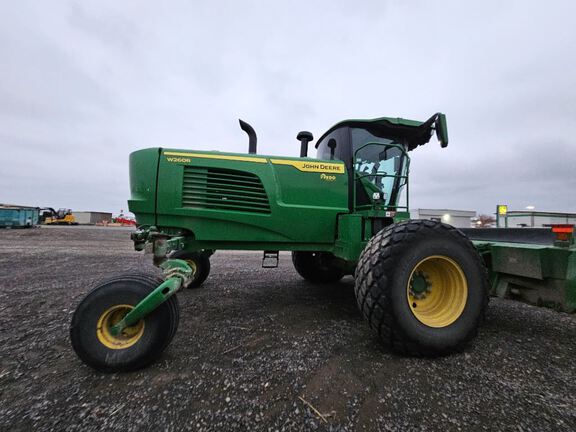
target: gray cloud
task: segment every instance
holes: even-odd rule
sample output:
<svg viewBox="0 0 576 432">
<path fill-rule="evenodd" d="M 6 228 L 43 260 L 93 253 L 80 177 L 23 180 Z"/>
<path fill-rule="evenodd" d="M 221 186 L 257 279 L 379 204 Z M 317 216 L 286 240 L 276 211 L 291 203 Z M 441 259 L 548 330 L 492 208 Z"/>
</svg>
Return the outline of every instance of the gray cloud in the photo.
<svg viewBox="0 0 576 432">
<path fill-rule="evenodd" d="M 571 21 L 576 12 L 575 3 L 561 0 L 545 7 L 537 1 L 433 2 L 370 1 L 366 2 L 290 2 L 232 1 L 210 2 L 80 2 L 71 0 L 60 2 L 4 2 L 0 7 L 0 149 L 0 202 L 118 211 L 126 206 L 128 195 L 127 158 L 132 150 L 154 146 L 245 151 L 247 142 L 236 121 L 239 116 L 252 123 L 258 131 L 261 153 L 298 155 L 297 131 L 307 128 L 317 136 L 340 119 L 397 116 L 424 120 L 437 111 L 447 112 L 451 144 L 446 150 L 434 144 L 413 151 L 411 207 L 449 207 L 491 212 L 499 202 L 521 209 L 530 204 L 542 210 L 576 211 L 574 174 L 576 121 L 576 29 Z"/>
</svg>

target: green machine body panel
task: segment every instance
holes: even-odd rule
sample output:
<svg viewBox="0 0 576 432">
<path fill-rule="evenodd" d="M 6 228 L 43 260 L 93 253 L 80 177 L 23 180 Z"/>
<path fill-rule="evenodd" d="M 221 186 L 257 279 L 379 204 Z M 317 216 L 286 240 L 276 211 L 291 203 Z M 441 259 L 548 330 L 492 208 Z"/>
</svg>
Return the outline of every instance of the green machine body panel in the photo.
<svg viewBox="0 0 576 432">
<path fill-rule="evenodd" d="M 158 183 L 157 226 L 186 227 L 191 230 L 196 242 L 241 243 L 242 248 L 253 246 L 263 243 L 312 243 L 326 247 L 334 243 L 337 215 L 348 211 L 347 202 L 348 177 L 343 163 L 308 159 L 298 160 L 268 156 L 247 156 L 241 154 L 173 151 L 164 149 L 161 153 L 159 165 Z"/>
<path fill-rule="evenodd" d="M 131 197 L 128 201 L 129 210 L 137 216 L 139 225 L 156 225 L 156 192 L 159 156 L 160 149 L 153 148 L 141 150 L 131 153 L 129 160 L 129 172 Z"/>
</svg>

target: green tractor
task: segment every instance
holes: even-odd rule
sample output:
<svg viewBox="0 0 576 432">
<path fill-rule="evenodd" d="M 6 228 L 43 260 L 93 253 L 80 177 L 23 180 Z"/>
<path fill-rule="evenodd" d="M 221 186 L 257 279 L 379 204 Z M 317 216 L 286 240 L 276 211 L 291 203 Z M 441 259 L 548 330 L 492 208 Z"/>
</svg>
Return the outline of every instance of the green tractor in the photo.
<svg viewBox="0 0 576 432">
<path fill-rule="evenodd" d="M 312 133 L 299 132 L 300 158 L 256 155 L 256 134 L 251 126 L 240 120 L 241 127 L 249 136 L 249 154 L 153 148 L 136 151 L 130 155 L 130 211 L 136 215 L 139 227 L 132 237 L 136 249 L 152 252 L 154 263 L 164 271 L 164 279 L 135 274 L 116 277 L 97 286 L 84 298 L 74 313 L 70 329 L 72 346 L 85 363 L 101 371 L 128 371 L 143 367 L 158 358 L 170 342 L 178 327 L 179 313 L 176 292 L 187 287 L 198 287 L 209 276 L 210 256 L 217 250 L 262 250 L 264 267 L 277 265 L 279 251 L 291 251 L 294 268 L 308 282 L 322 284 L 335 283 L 346 275 L 353 275 L 358 306 L 371 327 L 383 342 L 399 352 L 411 355 L 438 356 L 460 350 L 475 336 L 488 302 L 488 282 L 486 269 L 476 249 L 461 231 L 440 222 L 409 219 L 408 198 L 410 151 L 429 142 L 434 132 L 443 148 L 448 144 L 446 117 L 439 113 L 424 122 L 395 118 L 342 121 L 331 128 L 316 142 L 317 158 L 307 158 Z"/>
</svg>

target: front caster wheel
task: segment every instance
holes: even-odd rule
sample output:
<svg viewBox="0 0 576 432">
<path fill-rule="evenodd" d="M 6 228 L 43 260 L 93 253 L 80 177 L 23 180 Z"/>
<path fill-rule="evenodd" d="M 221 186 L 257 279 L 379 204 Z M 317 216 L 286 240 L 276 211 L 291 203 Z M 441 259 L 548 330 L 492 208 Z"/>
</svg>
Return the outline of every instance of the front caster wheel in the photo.
<svg viewBox="0 0 576 432">
<path fill-rule="evenodd" d="M 158 358 L 169 344 L 177 328 L 179 311 L 176 296 L 171 297 L 143 319 L 132 326 L 125 328 L 118 336 L 111 333 L 110 328 L 117 323 L 139 302 L 158 286 L 156 278 L 131 275 L 126 277 L 112 279 L 97 286 L 81 301 L 73 316 L 70 329 L 71 344 L 73 348 L 82 361 L 97 370 L 107 372 L 133 371 L 146 366 Z"/>
<path fill-rule="evenodd" d="M 193 271 L 193 275 L 191 281 L 186 288 L 196 288 L 200 287 L 210 274 L 210 264 L 209 255 L 206 254 L 199 251 L 192 252 L 183 250 L 179 250 L 170 255 L 170 259 L 180 259 L 186 261 Z"/>
</svg>

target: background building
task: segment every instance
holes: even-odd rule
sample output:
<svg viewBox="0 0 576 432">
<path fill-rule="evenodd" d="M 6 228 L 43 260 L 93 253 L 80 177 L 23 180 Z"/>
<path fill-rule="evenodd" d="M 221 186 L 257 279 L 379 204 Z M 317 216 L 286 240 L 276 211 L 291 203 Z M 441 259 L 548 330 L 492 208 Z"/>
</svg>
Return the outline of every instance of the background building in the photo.
<svg viewBox="0 0 576 432">
<path fill-rule="evenodd" d="M 73 215 L 75 219 L 78 224 L 87 225 L 93 225 L 97 223 L 100 223 L 105 221 L 110 222 L 112 221 L 112 213 L 103 212 L 83 211 L 74 211 Z"/>
<path fill-rule="evenodd" d="M 548 227 L 554 224 L 576 224 L 576 213 L 547 212 L 531 211 L 508 211 L 506 216 L 499 216 L 499 226 L 504 227 L 506 226 L 511 228 L 526 227 Z"/>
<path fill-rule="evenodd" d="M 439 221 L 452 225 L 459 228 L 470 228 L 472 224 L 471 219 L 476 217 L 476 211 L 459 210 L 449 209 L 416 209 L 411 211 L 411 219 L 425 219 Z"/>
</svg>

